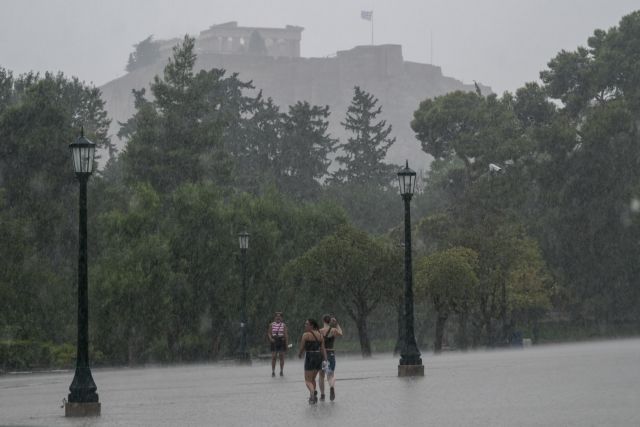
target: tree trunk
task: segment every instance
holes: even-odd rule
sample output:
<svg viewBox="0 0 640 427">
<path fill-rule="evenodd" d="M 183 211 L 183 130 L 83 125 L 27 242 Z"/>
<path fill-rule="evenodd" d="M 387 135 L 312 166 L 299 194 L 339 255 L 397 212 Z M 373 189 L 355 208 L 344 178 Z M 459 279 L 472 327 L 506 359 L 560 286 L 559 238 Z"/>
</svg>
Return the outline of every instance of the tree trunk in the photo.
<svg viewBox="0 0 640 427">
<path fill-rule="evenodd" d="M 444 327 L 448 316 L 443 314 L 439 314 L 436 319 L 435 334 L 434 349 L 434 353 L 439 354 L 442 350 L 443 337 L 444 331 Z"/>
<path fill-rule="evenodd" d="M 371 357 L 371 348 L 370 341 L 368 336 L 368 332 L 366 320 L 366 316 L 360 316 L 356 321 L 361 349 L 362 355 L 364 358 Z"/>
</svg>

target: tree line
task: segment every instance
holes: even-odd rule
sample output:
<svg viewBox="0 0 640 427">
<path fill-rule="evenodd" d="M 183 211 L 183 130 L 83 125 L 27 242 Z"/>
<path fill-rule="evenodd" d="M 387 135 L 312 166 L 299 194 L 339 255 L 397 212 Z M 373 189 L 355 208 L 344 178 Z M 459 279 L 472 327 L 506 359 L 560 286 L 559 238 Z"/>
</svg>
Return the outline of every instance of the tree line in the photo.
<svg viewBox="0 0 640 427">
<path fill-rule="evenodd" d="M 396 166 L 384 163 L 386 152 L 396 141 L 375 96 L 357 87 L 342 125 L 351 136 L 340 142 L 328 133 L 330 109 L 300 101 L 284 110 L 237 75 L 217 69 L 195 71 L 194 39 L 185 35 L 161 75 L 154 78 L 149 91 L 134 90 L 135 114 L 120 126 L 119 137 L 127 141 L 125 150 L 117 155 L 107 132 L 109 124 L 99 90 L 57 73 L 15 75 L 0 68 L 0 325 L 3 369 L 69 364 L 74 355 L 77 236 L 77 188 L 67 147 L 81 127 L 110 159 L 89 181 L 89 246 L 90 338 L 93 361 L 110 364 L 212 360 L 233 356 L 239 345 L 240 271 L 236 233 L 250 230 L 248 296 L 249 342 L 254 355 L 266 350 L 264 330 L 274 310 L 283 310 L 292 332 L 308 317 L 330 312 L 347 321 L 347 341 L 355 342 L 363 355 L 396 347 L 402 335 L 402 206 L 394 184 Z M 625 16 L 616 28 L 595 31 L 587 46 L 556 55 L 541 74 L 541 83 L 528 83 L 514 93 L 456 92 L 420 103 L 410 123 L 422 148 L 434 158 L 413 202 L 417 340 L 422 350 L 506 345 L 524 335 L 543 340 L 638 332 L 638 319 L 638 177 L 639 52 L 640 12 Z"/>
</svg>

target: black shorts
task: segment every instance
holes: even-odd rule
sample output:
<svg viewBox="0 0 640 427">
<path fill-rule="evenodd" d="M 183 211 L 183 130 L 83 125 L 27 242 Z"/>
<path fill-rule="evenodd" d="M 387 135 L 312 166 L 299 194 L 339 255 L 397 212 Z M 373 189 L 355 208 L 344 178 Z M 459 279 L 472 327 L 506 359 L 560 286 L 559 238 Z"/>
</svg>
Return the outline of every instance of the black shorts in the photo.
<svg viewBox="0 0 640 427">
<path fill-rule="evenodd" d="M 284 337 L 274 337 L 274 342 L 271 343 L 271 352 L 286 352 L 286 343 Z"/>
<path fill-rule="evenodd" d="M 306 371 L 317 371 L 321 370 L 322 366 L 322 357 L 321 352 L 318 351 L 314 352 L 306 352 L 305 358 L 304 369 Z"/>
</svg>

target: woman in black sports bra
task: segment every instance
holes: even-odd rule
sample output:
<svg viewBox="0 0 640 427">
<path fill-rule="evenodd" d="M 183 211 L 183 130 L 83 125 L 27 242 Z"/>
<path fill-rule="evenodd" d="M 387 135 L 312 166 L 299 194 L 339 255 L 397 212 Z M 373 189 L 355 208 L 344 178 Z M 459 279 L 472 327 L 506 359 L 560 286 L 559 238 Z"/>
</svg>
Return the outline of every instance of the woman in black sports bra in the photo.
<svg viewBox="0 0 640 427">
<path fill-rule="evenodd" d="M 318 373 L 322 368 L 322 362 L 327 360 L 327 356 L 323 338 L 319 331 L 319 324 L 313 319 L 309 319 L 304 323 L 305 331 L 302 336 L 300 344 L 299 357 L 301 358 L 304 352 L 305 356 L 304 369 L 305 383 L 310 393 L 309 402 L 311 404 L 317 403 L 316 380 Z"/>
<path fill-rule="evenodd" d="M 332 402 L 335 398 L 335 387 L 336 379 L 335 375 L 336 363 L 334 342 L 336 337 L 343 337 L 343 332 L 335 317 L 326 313 L 323 317 L 324 327 L 318 331 L 323 335 L 325 348 L 327 354 L 328 368 L 325 373 L 325 370 L 320 371 L 319 384 L 321 401 L 325 400 L 325 390 L 324 381 L 326 377 L 330 387 L 330 399 Z"/>
</svg>

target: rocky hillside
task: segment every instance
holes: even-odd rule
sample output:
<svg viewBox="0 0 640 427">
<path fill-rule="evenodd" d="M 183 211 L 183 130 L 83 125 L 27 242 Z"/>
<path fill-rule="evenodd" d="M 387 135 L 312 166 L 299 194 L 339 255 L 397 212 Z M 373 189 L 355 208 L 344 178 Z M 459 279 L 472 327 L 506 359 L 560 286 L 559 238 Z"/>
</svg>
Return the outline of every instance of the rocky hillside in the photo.
<svg viewBox="0 0 640 427">
<path fill-rule="evenodd" d="M 344 117 L 353 95 L 353 87 L 357 85 L 379 98 L 383 109 L 384 118 L 393 125 L 393 133 L 398 142 L 389 150 L 388 161 L 400 165 L 407 158 L 414 169 L 426 169 L 429 157 L 422 151 L 409 125 L 414 111 L 422 100 L 457 90 L 475 90 L 474 84 L 466 85 L 454 78 L 443 76 L 440 67 L 403 60 L 401 45 L 379 45 L 374 46 L 359 46 L 350 50 L 338 52 L 335 56 L 323 58 L 297 58 L 262 56 L 239 54 L 199 53 L 197 67 L 202 69 L 219 68 L 238 73 L 241 80 L 252 80 L 256 89 L 262 89 L 265 96 L 273 98 L 284 112 L 289 105 L 303 99 L 313 104 L 330 105 L 332 135 L 341 139 L 347 137 L 340 124 Z M 113 120 L 112 135 L 117 134 L 118 122 L 127 120 L 134 112 L 132 90 L 147 87 L 155 75 L 161 75 L 166 61 L 159 62 L 137 69 L 101 87 L 107 110 Z M 490 88 L 482 87 L 482 92 L 489 93 Z"/>
</svg>

